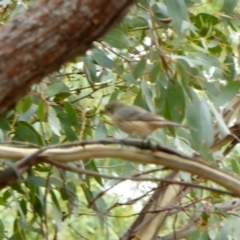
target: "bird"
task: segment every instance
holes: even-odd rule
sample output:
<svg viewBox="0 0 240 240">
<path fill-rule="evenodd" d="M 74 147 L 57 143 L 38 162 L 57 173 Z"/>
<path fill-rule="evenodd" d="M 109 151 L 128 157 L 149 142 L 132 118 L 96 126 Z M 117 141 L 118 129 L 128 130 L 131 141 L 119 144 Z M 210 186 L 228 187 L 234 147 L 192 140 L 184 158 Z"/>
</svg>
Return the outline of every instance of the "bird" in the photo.
<svg viewBox="0 0 240 240">
<path fill-rule="evenodd" d="M 114 125 L 122 131 L 126 133 L 131 136 L 145 138 L 156 130 L 160 128 L 171 127 L 171 126 L 180 127 L 187 127 L 187 126 L 174 122 L 168 120 L 162 117 L 148 111 L 138 106 L 134 105 L 130 105 L 118 100 L 109 102 L 101 112 L 102 113 L 108 115 L 112 120 Z"/>
</svg>

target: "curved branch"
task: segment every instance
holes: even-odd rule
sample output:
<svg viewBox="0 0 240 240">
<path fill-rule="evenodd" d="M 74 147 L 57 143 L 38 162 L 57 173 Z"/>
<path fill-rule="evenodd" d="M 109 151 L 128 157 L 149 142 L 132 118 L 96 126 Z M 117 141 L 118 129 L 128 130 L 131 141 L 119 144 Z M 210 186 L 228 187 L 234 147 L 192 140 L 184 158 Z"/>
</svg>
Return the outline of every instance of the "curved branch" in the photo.
<svg viewBox="0 0 240 240">
<path fill-rule="evenodd" d="M 38 157 L 47 157 L 54 161 L 63 162 L 63 163 L 76 161 L 79 160 L 86 160 L 90 158 L 120 158 L 128 161 L 145 164 L 152 164 L 161 165 L 174 170 L 180 170 L 195 174 L 205 179 L 210 180 L 224 187 L 240 198 L 240 178 L 234 176 L 229 173 L 220 170 L 196 158 L 185 156 L 166 148 L 156 148 L 153 150 L 150 148 L 145 150 L 129 148 L 123 148 L 124 143 L 128 144 L 132 142 L 126 140 L 123 142 L 121 141 L 121 146 L 117 147 L 108 146 L 89 142 L 88 146 L 84 141 L 84 146 L 70 147 L 72 144 L 68 144 L 69 148 L 63 148 L 65 149 L 58 148 L 62 145 L 56 146 L 52 150 L 46 147 L 42 149 L 26 148 L 23 149 L 14 147 L 0 146 L 0 158 L 5 158 L 18 160 L 23 159 L 17 163 L 17 166 L 26 167 L 25 164 L 29 164 L 33 160 Z M 137 143 L 141 143 L 141 141 L 133 141 Z M 110 139 L 106 144 L 110 144 Z M 116 145 L 116 140 L 112 142 Z M 82 145 L 81 141 L 78 145 Z M 77 142 L 73 144 L 77 145 Z M 21 158 L 28 157 L 25 159 Z"/>
</svg>

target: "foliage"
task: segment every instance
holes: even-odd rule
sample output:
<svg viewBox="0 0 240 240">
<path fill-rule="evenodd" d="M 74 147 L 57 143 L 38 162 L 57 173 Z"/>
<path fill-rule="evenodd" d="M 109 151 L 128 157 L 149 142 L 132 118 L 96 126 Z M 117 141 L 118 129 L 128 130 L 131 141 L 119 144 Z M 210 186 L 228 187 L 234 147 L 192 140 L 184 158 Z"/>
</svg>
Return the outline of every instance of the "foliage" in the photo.
<svg viewBox="0 0 240 240">
<path fill-rule="evenodd" d="M 173 121 L 186 123 L 192 129 L 169 129 L 156 131 L 150 138 L 164 146 L 184 152 L 185 154 L 198 153 L 220 168 L 239 174 L 239 154 L 237 150 L 225 157 L 220 150 L 217 154 L 211 150 L 218 131 L 223 138 L 230 132 L 219 112 L 230 108 L 232 101 L 239 91 L 240 83 L 238 73 L 238 33 L 240 25 L 239 14 L 239 4 L 237 0 L 219 0 L 215 1 L 201 0 L 148 0 L 141 0 L 132 7 L 123 21 L 98 41 L 94 43 L 94 47 L 83 56 L 74 60 L 44 79 L 41 84 L 32 87 L 31 92 L 22 99 L 7 113 L 0 120 L 0 141 L 21 141 L 43 146 L 52 144 L 113 137 L 122 138 L 127 136 L 114 128 L 107 117 L 99 115 L 100 111 L 109 100 L 120 99 L 128 103 L 133 103 Z M 82 176 L 41 164 L 29 171 L 22 178 L 20 182 L 2 191 L 0 199 L 1 211 L 0 238 L 21 239 L 42 239 L 42 235 L 56 236 L 60 239 L 68 238 L 73 239 L 118 239 L 134 220 L 156 185 L 152 183 L 135 183 L 128 181 L 124 183 L 97 177 Z M 239 215 L 223 214 L 209 211 L 201 218 L 202 224 L 188 239 L 226 239 L 229 235 L 233 239 L 238 239 Z M 80 158 L 73 166 L 86 168 L 100 173 L 126 177 L 149 170 L 154 170 L 156 166 L 143 166 L 116 159 L 91 159 L 83 163 Z M 198 189 L 192 190 L 183 202 L 199 202 L 206 198 L 210 205 L 230 198 Z M 20 12 L 29 4 L 11 4 L 11 1 L 0 1 L 1 24 Z M 170 217 L 164 226 L 162 234 L 170 232 L 183 225 L 188 216 L 188 211 L 179 214 L 179 218 Z M 12 165 L 11 161 L 2 160 L 2 168 Z M 165 172 L 158 171 L 150 174 L 154 176 L 166 176 Z M 190 179 L 189 175 L 182 172 L 182 179 Z M 109 188 L 110 190 L 98 195 Z"/>
</svg>

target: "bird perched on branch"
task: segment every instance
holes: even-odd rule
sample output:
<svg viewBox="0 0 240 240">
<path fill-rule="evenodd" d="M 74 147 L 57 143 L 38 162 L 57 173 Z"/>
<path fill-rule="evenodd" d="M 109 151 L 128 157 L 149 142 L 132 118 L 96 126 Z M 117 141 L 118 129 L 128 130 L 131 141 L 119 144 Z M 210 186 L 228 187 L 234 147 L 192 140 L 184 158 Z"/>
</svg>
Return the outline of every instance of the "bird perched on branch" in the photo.
<svg viewBox="0 0 240 240">
<path fill-rule="evenodd" d="M 114 101 L 107 104 L 104 109 L 101 113 L 108 115 L 113 120 L 113 124 L 121 130 L 126 133 L 130 135 L 130 136 L 145 137 L 151 134 L 151 133 L 159 128 L 169 127 L 173 126 L 178 127 L 187 127 L 187 126 L 167 120 L 162 117 L 147 111 L 140 107 L 134 105 L 130 105 L 120 101 Z"/>
</svg>

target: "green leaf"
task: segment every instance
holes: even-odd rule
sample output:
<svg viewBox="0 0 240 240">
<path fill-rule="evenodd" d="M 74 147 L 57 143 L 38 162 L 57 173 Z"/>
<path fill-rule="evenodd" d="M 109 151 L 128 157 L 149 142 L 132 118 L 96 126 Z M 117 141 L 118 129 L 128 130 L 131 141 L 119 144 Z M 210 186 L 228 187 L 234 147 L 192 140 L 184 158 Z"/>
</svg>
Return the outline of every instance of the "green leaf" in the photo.
<svg viewBox="0 0 240 240">
<path fill-rule="evenodd" d="M 92 55 L 93 59 L 101 66 L 105 68 L 112 69 L 115 65 L 115 63 L 108 57 L 107 56 L 103 51 L 97 48 L 95 48 L 94 50 L 93 48 Z"/>
<path fill-rule="evenodd" d="M 217 107 L 223 105 L 234 98 L 239 91 L 240 87 L 240 81 L 234 81 L 229 83 L 222 89 L 222 90 L 216 98 L 215 100 L 214 98 L 214 102 Z"/>
<path fill-rule="evenodd" d="M 107 205 L 104 200 L 103 197 L 99 197 L 95 200 L 94 204 L 96 211 L 96 213 L 99 219 L 99 223 L 100 221 L 101 226 L 103 226 L 105 215 L 104 217 L 103 211 L 97 211 L 100 209 L 106 209 Z M 95 198 L 97 194 L 94 191 L 93 194 Z"/>
<path fill-rule="evenodd" d="M 174 28 L 176 32 L 180 33 L 181 31 L 182 24 L 184 19 L 187 20 L 188 16 L 188 12 L 184 1 L 182 0 L 174 1 L 176 0 L 163 0 L 163 1 L 167 7 L 169 17 L 173 18 L 173 19 L 172 23 Z"/>
<path fill-rule="evenodd" d="M 60 136 L 61 126 L 60 127 L 60 122 L 57 116 L 56 112 L 53 107 L 49 106 L 48 111 L 48 122 L 52 130 L 56 135 Z"/>
<path fill-rule="evenodd" d="M 228 54 L 226 57 L 224 62 L 225 66 L 223 70 L 223 78 L 227 80 L 228 81 L 233 81 L 236 73 L 235 67 L 234 60 L 232 55 Z"/>
<path fill-rule="evenodd" d="M 5 206 L 7 202 L 5 200 L 1 195 L 0 198 L 0 204 L 1 206 Z"/>
<path fill-rule="evenodd" d="M 0 240 L 3 240 L 4 238 L 5 232 L 4 225 L 1 219 L 0 220 Z"/>
<path fill-rule="evenodd" d="M 54 101 L 57 102 L 62 101 L 72 95 L 71 94 L 70 92 L 60 92 L 62 93 L 57 93 L 54 97 Z"/>
<path fill-rule="evenodd" d="M 48 97 L 53 96 L 59 93 L 65 92 L 69 92 L 69 90 L 67 86 L 61 81 L 62 82 L 56 82 L 50 85 L 47 89 L 45 93 L 46 97 L 47 95 Z"/>
<path fill-rule="evenodd" d="M 34 115 L 37 111 L 38 106 L 34 104 L 32 104 L 28 110 L 26 112 L 20 113 L 19 118 L 19 120 L 23 121 L 27 121 L 34 116 Z"/>
<path fill-rule="evenodd" d="M 126 18 L 126 23 L 129 30 L 133 30 L 139 28 L 147 28 L 148 26 L 146 19 L 143 18 L 139 16 L 138 18 L 132 18 L 130 19 Z"/>
<path fill-rule="evenodd" d="M 21 226 L 21 220 L 18 218 L 16 218 L 14 222 L 14 226 L 13 228 L 14 232 L 10 239 L 11 240 L 25 240 L 26 238 L 26 237 L 24 233 L 23 228 Z"/>
<path fill-rule="evenodd" d="M 124 74 L 122 77 L 122 78 L 132 84 L 138 84 L 138 83 L 132 74 Z"/>
<path fill-rule="evenodd" d="M 77 133 L 76 135 L 76 131 L 74 131 L 69 125 L 65 125 L 63 126 L 64 130 L 64 131 L 69 142 L 73 142 L 78 140 L 79 139 Z"/>
<path fill-rule="evenodd" d="M 103 125 L 102 123 L 98 125 L 96 130 L 95 137 L 96 140 L 106 139 L 107 137 L 107 130 L 104 124 Z"/>
<path fill-rule="evenodd" d="M 183 59 L 187 61 L 192 67 L 192 65 L 199 66 L 213 66 L 221 68 L 220 67 L 220 61 L 215 57 L 202 52 L 197 52 L 199 53 L 190 54 L 187 56 L 183 56 L 179 57 L 179 59 Z"/>
<path fill-rule="evenodd" d="M 31 106 L 33 102 L 32 101 L 32 96 L 28 96 L 30 95 L 26 96 L 20 100 L 17 104 L 16 108 L 19 113 L 24 113 L 29 110 L 29 109 Z"/>
<path fill-rule="evenodd" d="M 20 121 L 16 123 L 15 134 L 13 139 L 19 141 L 28 142 L 40 145 L 43 145 L 43 142 L 40 136 L 33 127 L 26 122 Z"/>
<path fill-rule="evenodd" d="M 52 177 L 51 177 L 48 179 L 42 177 L 36 176 L 30 176 L 24 181 L 27 183 L 33 186 L 40 187 L 46 187 L 50 189 L 53 187 L 50 185 L 54 185 L 58 187 L 62 187 L 63 185 L 63 184 L 59 179 Z"/>
<path fill-rule="evenodd" d="M 66 111 L 66 110 L 61 107 L 62 106 L 56 105 L 52 105 L 53 108 L 57 114 L 57 117 L 62 125 L 65 126 L 71 126 L 71 120 L 70 120 Z"/>
<path fill-rule="evenodd" d="M 28 211 L 27 209 L 27 205 L 25 200 L 22 199 L 20 202 L 20 206 L 23 214 L 26 215 Z"/>
<path fill-rule="evenodd" d="M 203 97 L 201 100 L 200 108 L 201 120 L 201 128 L 204 144 L 205 144 L 210 147 L 212 145 L 214 138 L 214 128 L 213 126 L 211 114 L 208 107 L 206 99 Z"/>
<path fill-rule="evenodd" d="M 146 104 L 151 111 L 155 111 L 154 110 L 152 106 L 152 94 L 150 89 L 145 80 L 142 80 L 141 83 L 142 96 L 143 94 L 142 98 L 145 100 Z"/>
<path fill-rule="evenodd" d="M 187 96 L 191 98 L 191 94 L 189 86 L 190 84 L 190 77 L 191 75 L 195 77 L 195 79 L 198 75 L 198 74 L 195 68 L 190 67 L 188 63 L 186 61 L 182 60 L 178 60 L 177 63 L 177 67 L 178 71 L 177 71 L 180 78 L 180 80 L 182 87 L 183 91 L 184 91 L 189 95 Z"/>
<path fill-rule="evenodd" d="M 222 227 L 218 233 L 216 237 L 217 240 L 224 240 L 228 239 L 229 235 L 231 235 L 232 229 L 232 225 L 233 227 L 236 220 L 233 218 L 228 218 L 224 220 L 222 224 Z"/>
<path fill-rule="evenodd" d="M 234 173 L 237 173 L 235 174 L 240 175 L 240 168 L 238 158 L 237 160 L 235 159 L 231 159 L 231 160 L 230 164 L 231 162 L 231 167 Z"/>
<path fill-rule="evenodd" d="M 115 48 L 121 49 L 126 48 L 128 48 L 129 44 L 129 42 L 128 38 L 122 30 L 114 28 L 116 29 L 112 29 L 104 38 L 104 42 L 105 41 L 110 45 Z"/>
<path fill-rule="evenodd" d="M 186 240 L 194 240 L 192 239 L 201 240 L 206 240 L 215 239 L 213 238 L 209 238 L 209 233 L 206 229 L 205 231 L 201 229 L 197 229 L 197 230 L 191 233 L 187 236 Z M 211 229 L 210 227 L 210 229 L 209 232 Z"/>
<path fill-rule="evenodd" d="M 234 220 L 232 224 L 233 232 L 233 238 L 234 240 L 238 240 L 238 239 L 240 235 L 240 230 L 239 225 L 240 227 L 240 222 L 239 218 L 235 217 L 237 218 L 234 218 Z"/>
<path fill-rule="evenodd" d="M 86 169 L 93 170 L 95 172 L 99 173 L 98 169 L 94 161 L 90 161 L 90 162 L 89 164 L 85 164 Z M 100 186 L 104 186 L 102 180 L 102 178 L 97 176 L 94 176 L 94 178 L 96 181 Z"/>
<path fill-rule="evenodd" d="M 17 184 L 19 183 L 15 183 L 11 185 L 11 188 L 15 191 L 23 195 L 25 195 L 25 192 L 21 185 Z M 4 196 L 5 198 L 5 193 Z"/>
<path fill-rule="evenodd" d="M 59 203 L 59 199 L 58 198 L 52 189 L 51 192 L 50 190 L 52 200 L 56 207 L 60 212 L 61 209 Z"/>
<path fill-rule="evenodd" d="M 61 212 L 55 204 L 52 204 L 52 215 L 55 221 L 56 225 L 59 231 L 60 230 L 62 229 L 62 214 Z"/>
<path fill-rule="evenodd" d="M 95 82 L 97 78 L 96 73 L 97 73 L 95 65 L 94 66 L 92 56 L 88 55 L 87 54 L 84 58 L 84 68 L 86 75 L 87 78 L 90 85 L 91 85 Z"/>
<path fill-rule="evenodd" d="M 50 183 L 58 187 L 61 187 L 65 184 L 59 179 L 54 177 L 50 177 L 49 180 Z"/>
<path fill-rule="evenodd" d="M 7 190 L 3 193 L 3 197 L 4 201 L 8 201 L 6 200 L 9 199 L 10 196 L 11 198 L 12 194 L 10 191 L 11 190 Z"/>
<path fill-rule="evenodd" d="M 37 112 L 37 116 L 40 121 L 45 121 L 46 117 L 46 110 L 45 108 L 46 106 L 43 101 L 39 101 Z"/>
<path fill-rule="evenodd" d="M 31 176 L 29 177 L 25 180 L 27 184 L 28 183 L 31 184 L 31 185 L 39 187 L 46 187 L 47 185 L 47 180 L 44 178 L 36 176 Z M 49 184 L 48 182 L 48 187 L 50 187 Z"/>
<path fill-rule="evenodd" d="M 145 69 L 146 65 L 146 61 L 145 59 L 141 59 L 141 61 L 137 64 L 135 68 L 134 67 L 133 75 L 135 79 L 141 78 Z"/>
<path fill-rule="evenodd" d="M 76 190 L 76 185 L 72 182 L 67 182 L 67 185 L 66 183 L 62 189 L 61 187 L 61 191 L 60 191 L 62 199 L 65 200 L 70 200 L 77 197 Z"/>
<path fill-rule="evenodd" d="M 35 166 L 35 170 L 38 172 L 49 172 L 50 171 L 50 167 L 51 166 L 42 164 L 40 165 L 41 164 Z"/>
<path fill-rule="evenodd" d="M 218 218 L 214 215 L 213 215 L 209 217 L 208 220 L 208 224 L 211 226 L 213 226 L 209 229 L 208 234 L 211 240 L 212 239 L 217 239 L 216 236 L 218 232 L 218 230 L 217 226 L 219 222 L 219 218 Z"/>
<path fill-rule="evenodd" d="M 42 233 L 40 228 L 36 228 L 29 224 L 25 221 L 21 219 L 20 220 L 20 224 L 23 230 L 26 230 L 30 232 L 30 231 L 33 232 L 40 234 Z"/>
<path fill-rule="evenodd" d="M 215 119 L 218 125 L 219 129 L 220 132 L 222 136 L 227 136 L 225 135 L 231 134 L 229 129 L 226 125 L 222 117 L 219 112 L 212 103 L 210 106 L 212 112 L 215 117 Z"/>
<path fill-rule="evenodd" d="M 69 102 L 64 102 L 64 104 L 63 104 L 66 111 L 71 124 L 71 126 L 73 126 L 77 129 L 79 129 L 78 119 L 76 111 L 73 107 Z"/>
<path fill-rule="evenodd" d="M 139 91 L 138 94 L 135 99 L 133 104 L 141 107 L 145 109 L 148 109 L 148 107 L 146 103 L 146 99 L 145 101 L 144 96 L 142 93 L 142 91 Z"/>
<path fill-rule="evenodd" d="M 90 203 L 93 198 L 93 194 L 87 186 L 83 185 L 81 186 L 83 191 L 88 203 Z"/>
<path fill-rule="evenodd" d="M 161 72 L 161 69 L 159 64 L 155 64 L 157 65 L 154 65 L 152 69 L 150 74 L 150 78 L 149 80 L 153 83 L 157 82 L 159 80 Z"/>
<path fill-rule="evenodd" d="M 8 121 L 4 118 L 0 118 L 0 129 L 3 130 L 9 131 L 11 128 Z"/>
<path fill-rule="evenodd" d="M 166 95 L 166 107 L 168 110 L 166 111 L 170 113 L 170 116 L 165 116 L 176 122 L 182 122 L 183 119 L 185 115 L 185 97 L 181 86 L 176 80 L 173 84 L 170 80 L 169 82 Z"/>
<path fill-rule="evenodd" d="M 192 91 L 192 103 L 188 103 L 186 107 L 187 116 L 188 122 L 191 127 L 192 143 L 193 148 L 197 150 L 200 150 L 203 145 L 210 146 L 211 146 L 214 137 L 213 126 L 213 125 L 210 112 L 206 101 L 204 97 L 200 100 L 194 91 Z"/>
<path fill-rule="evenodd" d="M 191 19 L 193 23 L 197 28 L 201 30 L 200 33 L 202 36 L 206 36 L 206 32 L 207 33 L 209 29 L 218 24 L 220 23 L 219 18 L 211 14 L 205 13 L 199 13 L 197 16 L 193 15 L 192 14 Z M 205 34 L 203 34 L 203 29 L 204 31 L 206 30 Z"/>
<path fill-rule="evenodd" d="M 0 5 L 3 5 L 12 4 L 12 1 L 10 0 L 0 0 Z"/>
<path fill-rule="evenodd" d="M 238 0 L 224 0 L 223 6 L 221 11 L 224 12 L 224 13 L 229 15 L 233 13 L 234 8 L 237 6 Z"/>
</svg>

